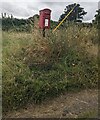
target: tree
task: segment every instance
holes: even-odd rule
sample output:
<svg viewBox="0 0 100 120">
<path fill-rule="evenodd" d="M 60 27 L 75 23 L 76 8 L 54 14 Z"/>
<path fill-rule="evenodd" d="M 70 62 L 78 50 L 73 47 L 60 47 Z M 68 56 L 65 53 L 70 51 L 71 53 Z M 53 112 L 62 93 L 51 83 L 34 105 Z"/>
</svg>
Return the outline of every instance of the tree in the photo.
<svg viewBox="0 0 100 120">
<path fill-rule="evenodd" d="M 3 19 L 4 17 L 3 13 L 2 12 L 1 15 Z"/>
<path fill-rule="evenodd" d="M 100 25 L 100 9 L 96 11 L 98 13 L 93 17 L 95 17 L 95 21 L 94 19 L 93 23 L 98 24 L 99 23 Z"/>
<path fill-rule="evenodd" d="M 5 19 L 7 14 L 5 13 L 4 13 L 4 17 Z"/>
<path fill-rule="evenodd" d="M 96 15 L 94 17 L 96 18 L 92 21 L 96 26 L 97 24 L 97 28 L 100 29 L 100 10 L 99 8 L 96 12 Z"/>
<path fill-rule="evenodd" d="M 13 19 L 13 15 L 11 13 L 11 19 Z"/>
<path fill-rule="evenodd" d="M 87 14 L 87 12 L 84 11 L 84 8 L 80 7 L 80 4 L 77 4 L 76 3 L 66 6 L 66 8 L 64 9 L 64 13 L 60 16 L 59 21 L 61 21 L 62 19 L 65 18 L 65 16 L 74 8 L 74 10 L 72 12 L 66 19 L 65 21 L 67 20 L 67 21 L 82 22 L 83 16 Z M 76 7 L 75 6 L 76 6 Z M 75 7 L 75 8 L 74 7 Z"/>
</svg>

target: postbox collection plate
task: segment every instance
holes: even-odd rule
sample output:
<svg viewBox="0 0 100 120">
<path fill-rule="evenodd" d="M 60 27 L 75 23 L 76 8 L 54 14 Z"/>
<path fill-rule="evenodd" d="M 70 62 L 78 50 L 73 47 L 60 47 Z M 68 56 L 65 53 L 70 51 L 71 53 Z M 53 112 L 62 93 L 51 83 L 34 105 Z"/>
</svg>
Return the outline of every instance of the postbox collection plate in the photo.
<svg viewBox="0 0 100 120">
<path fill-rule="evenodd" d="M 45 19 L 45 26 L 48 26 L 49 22 L 49 20 L 47 19 Z"/>
</svg>

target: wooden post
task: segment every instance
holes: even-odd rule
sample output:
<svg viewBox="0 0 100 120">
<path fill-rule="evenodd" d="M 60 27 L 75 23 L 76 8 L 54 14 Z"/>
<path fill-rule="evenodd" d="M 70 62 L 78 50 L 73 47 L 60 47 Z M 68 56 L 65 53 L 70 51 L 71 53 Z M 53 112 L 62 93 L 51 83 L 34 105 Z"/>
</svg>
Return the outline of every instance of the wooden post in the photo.
<svg viewBox="0 0 100 120">
<path fill-rule="evenodd" d="M 43 37 L 45 37 L 45 28 L 43 28 Z"/>
</svg>

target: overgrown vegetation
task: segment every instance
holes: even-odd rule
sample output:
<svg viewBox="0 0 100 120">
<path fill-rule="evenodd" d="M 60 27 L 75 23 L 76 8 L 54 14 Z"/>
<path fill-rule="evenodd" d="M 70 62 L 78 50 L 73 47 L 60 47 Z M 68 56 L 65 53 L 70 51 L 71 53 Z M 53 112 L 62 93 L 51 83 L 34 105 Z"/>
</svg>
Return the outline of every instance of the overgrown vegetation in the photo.
<svg viewBox="0 0 100 120">
<path fill-rule="evenodd" d="M 30 32 L 31 28 L 31 25 L 29 20 L 22 19 L 18 19 L 14 18 L 13 19 L 9 18 L 2 18 L 4 19 L 0 19 L 0 21 L 2 21 L 2 29 L 4 31 L 18 31 L 22 32 L 20 31 L 25 32 Z M 1 22 L 0 22 L 0 23 L 1 23 Z"/>
<path fill-rule="evenodd" d="M 32 33 L 25 33 L 7 32 L 3 32 L 3 73 L 2 71 L 3 75 L 2 77 L 3 81 L 3 111 L 6 112 L 6 111 L 16 109 L 22 106 L 24 106 L 28 103 L 32 102 L 39 103 L 45 99 L 47 97 L 53 97 L 59 95 L 59 94 L 69 90 L 73 90 L 87 88 L 97 87 L 98 77 L 98 70 L 97 55 L 92 54 L 93 49 L 98 43 L 98 33 L 96 28 L 92 27 L 91 29 L 86 27 L 85 28 L 75 25 L 70 26 L 61 30 L 57 30 L 54 34 L 50 31 L 46 38 L 42 38 L 41 32 L 37 30 Z M 92 42 L 96 40 L 95 44 Z"/>
<path fill-rule="evenodd" d="M 98 118 L 98 111 L 94 109 L 93 109 L 89 111 L 86 111 L 78 117 L 78 119 L 81 118 L 79 119 L 84 118 L 86 120 L 87 119 L 88 120 L 90 118 Z"/>
</svg>

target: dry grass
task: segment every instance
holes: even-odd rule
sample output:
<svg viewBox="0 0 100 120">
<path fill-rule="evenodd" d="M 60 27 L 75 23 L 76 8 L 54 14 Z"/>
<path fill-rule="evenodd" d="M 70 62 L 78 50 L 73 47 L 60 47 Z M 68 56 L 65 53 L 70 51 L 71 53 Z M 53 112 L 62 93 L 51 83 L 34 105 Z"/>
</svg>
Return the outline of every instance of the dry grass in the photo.
<svg viewBox="0 0 100 120">
<path fill-rule="evenodd" d="M 97 86 L 98 72 L 98 68 L 97 59 L 95 59 L 97 55 L 97 50 L 98 38 L 97 33 L 98 35 L 96 28 L 92 27 L 93 28 L 83 28 L 76 26 L 70 26 L 66 29 L 58 30 L 53 34 L 50 30 L 46 35 L 46 39 L 41 36 L 41 32 L 36 29 L 30 35 L 29 33 L 3 32 L 3 111 L 14 109 L 15 109 L 24 105 L 28 103 L 29 102 L 39 102 L 46 98 L 47 97 L 59 95 L 61 93 L 67 90 L 74 90 L 77 88 L 86 88 L 95 87 Z M 95 53 L 90 51 L 94 51 L 95 48 Z"/>
</svg>

